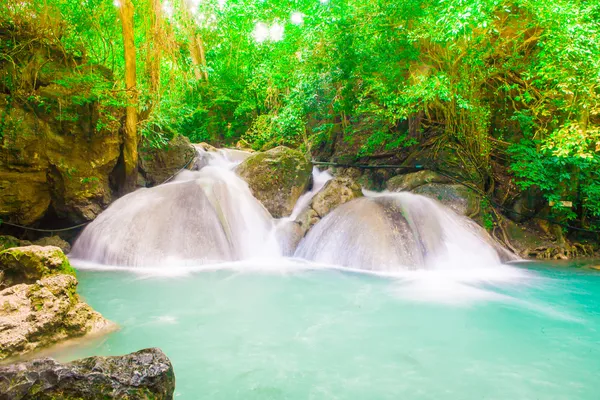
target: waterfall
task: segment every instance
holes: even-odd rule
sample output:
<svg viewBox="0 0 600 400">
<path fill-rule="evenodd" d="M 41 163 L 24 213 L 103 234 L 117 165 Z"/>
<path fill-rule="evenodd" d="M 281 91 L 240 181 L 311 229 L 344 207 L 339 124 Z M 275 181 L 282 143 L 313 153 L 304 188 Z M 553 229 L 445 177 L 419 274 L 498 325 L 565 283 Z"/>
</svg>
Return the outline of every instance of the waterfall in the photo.
<svg viewBox="0 0 600 400">
<path fill-rule="evenodd" d="M 234 168 L 251 154 L 236 150 L 206 151 L 197 145 L 198 156 L 193 169 L 180 172 L 171 182 L 151 188 L 142 188 L 117 200 L 84 230 L 76 242 L 70 256 L 76 259 L 107 265 L 139 267 L 143 266 L 194 265 L 254 259 L 277 259 L 293 257 L 319 263 L 382 272 L 416 269 L 438 270 L 499 265 L 510 253 L 493 240 L 486 231 L 467 218 L 460 216 L 434 200 L 411 193 L 377 193 L 365 192 L 365 196 L 341 205 L 323 218 L 302 238 L 303 232 L 294 220 L 309 205 L 312 198 L 332 177 L 314 167 L 312 188 L 300 197 L 290 217 L 275 220 L 252 194 L 247 184 L 235 174 Z"/>
<path fill-rule="evenodd" d="M 379 194 L 369 193 L 367 197 L 356 199 L 337 208 L 312 228 L 298 246 L 294 256 L 312 261 L 369 270 L 389 272 L 401 269 L 448 269 L 497 265 L 501 262 L 501 256 L 510 257 L 484 230 L 468 218 L 456 214 L 439 203 L 424 196 L 405 192 Z"/>
<path fill-rule="evenodd" d="M 252 195 L 246 183 L 231 170 L 248 155 L 238 151 L 206 152 L 199 148 L 199 164 L 205 163 L 199 171 L 182 171 L 171 182 L 148 189 L 140 189 L 117 200 L 85 229 L 74 245 L 70 257 L 103 264 L 129 266 L 156 266 L 166 264 L 198 264 L 259 258 L 281 257 L 281 250 L 275 234 L 275 224 L 269 213 Z"/>
</svg>

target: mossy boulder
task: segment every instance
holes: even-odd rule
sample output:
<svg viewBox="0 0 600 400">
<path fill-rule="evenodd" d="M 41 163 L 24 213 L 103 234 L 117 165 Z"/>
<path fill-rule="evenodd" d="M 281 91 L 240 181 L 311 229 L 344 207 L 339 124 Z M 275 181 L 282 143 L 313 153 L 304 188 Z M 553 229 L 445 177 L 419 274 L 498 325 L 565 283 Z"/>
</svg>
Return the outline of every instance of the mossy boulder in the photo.
<svg viewBox="0 0 600 400">
<path fill-rule="evenodd" d="M 396 192 L 405 191 L 411 191 L 420 186 L 431 183 L 450 183 L 449 179 L 433 171 L 427 170 L 417 172 L 399 175 L 393 177 L 387 181 L 386 186 L 387 190 Z"/>
<path fill-rule="evenodd" d="M 196 156 L 196 150 L 187 137 L 181 135 L 177 135 L 163 148 L 159 149 L 151 147 L 148 143 L 144 143 L 140 150 L 139 161 L 139 171 L 143 178 L 144 186 L 154 186 L 164 182 L 186 166 L 191 166 Z"/>
<path fill-rule="evenodd" d="M 49 358 L 34 360 L 0 367 L 0 391 L 6 399 L 68 399 L 91 400 L 119 399 L 136 400 L 172 400 L 175 387 L 175 377 L 173 367 L 169 359 L 160 349 L 152 348 L 121 356 L 105 357 L 92 357 L 63 364 Z"/>
<path fill-rule="evenodd" d="M 77 280 L 72 274 L 58 274 L 45 277 L 33 284 L 19 284 L 0 291 L 0 360 L 14 356 L 31 352 L 67 339 L 83 336 L 87 334 L 104 332 L 115 328 L 114 324 L 106 320 L 80 299 L 76 292 Z"/>
<path fill-rule="evenodd" d="M 459 184 L 450 184 L 430 183 L 415 188 L 412 192 L 416 194 L 420 194 L 438 201 L 459 214 L 471 217 L 475 216 L 480 211 L 480 196 L 471 189 Z"/>
<path fill-rule="evenodd" d="M 250 156 L 235 169 L 238 175 L 247 182 L 253 194 L 275 218 L 285 217 L 290 215 L 298 198 L 306 191 L 310 183 L 312 167 L 308 159 L 298 151 L 281 146 L 273 149 Z"/>
<path fill-rule="evenodd" d="M 39 246 L 34 245 L 30 246 L 9 248 L 0 252 L 0 271 L 3 276 L 0 280 L 0 287 L 6 287 L 22 283 L 33 283 L 44 277 L 57 274 L 64 274 L 75 275 L 75 271 L 71 266 L 67 258 L 59 247 L 51 246 Z"/>
<path fill-rule="evenodd" d="M 27 246 L 32 244 L 32 243 L 26 240 L 22 240 L 8 235 L 0 235 L 0 251 L 10 248 L 16 247 Z"/>
<path fill-rule="evenodd" d="M 352 179 L 346 176 L 341 176 L 330 179 L 316 195 L 312 199 L 308 207 L 298 216 L 297 221 L 300 225 L 303 235 L 313 226 L 324 217 L 337 207 L 349 201 L 362 196 L 362 191 L 360 186 Z"/>
<path fill-rule="evenodd" d="M 34 245 L 41 246 L 54 246 L 60 248 L 67 255 L 71 250 L 71 245 L 60 237 L 58 236 L 48 236 L 39 239 L 33 242 Z"/>
</svg>

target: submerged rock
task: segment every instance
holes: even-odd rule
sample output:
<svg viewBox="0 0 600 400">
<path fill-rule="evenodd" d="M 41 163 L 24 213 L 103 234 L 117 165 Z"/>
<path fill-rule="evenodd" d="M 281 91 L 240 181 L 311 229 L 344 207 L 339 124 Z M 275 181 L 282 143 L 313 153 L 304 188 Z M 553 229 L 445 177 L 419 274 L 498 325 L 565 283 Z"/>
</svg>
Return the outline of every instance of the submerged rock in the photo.
<svg viewBox="0 0 600 400">
<path fill-rule="evenodd" d="M 105 319 L 88 305 L 82 301 L 76 293 L 77 280 L 73 275 L 60 274 L 43 278 L 33 284 L 20 284 L 12 286 L 0 292 L 0 360 L 16 355 L 27 353 L 53 344 L 60 341 L 85 335 L 114 329 L 115 325 Z M 0 390 L 1 394 L 7 392 Z"/>
<path fill-rule="evenodd" d="M 33 246 L 15 247 L 0 252 L 0 271 L 3 275 L 0 279 L 0 287 L 6 287 L 21 283 L 33 283 L 45 276 L 57 274 L 63 274 L 76 275 L 68 260 L 60 248 L 53 246 Z"/>
<path fill-rule="evenodd" d="M 158 149 L 147 146 L 141 147 L 139 161 L 141 174 L 144 179 L 145 186 L 154 186 L 163 183 L 187 165 L 191 165 L 191 161 L 196 157 L 196 150 L 187 137 L 181 135 L 177 135 L 170 141 L 164 149 Z"/>
<path fill-rule="evenodd" d="M 354 199 L 362 196 L 362 191 L 360 186 L 351 178 L 342 176 L 343 177 L 336 177 L 328 181 L 322 189 L 314 196 L 309 205 L 299 216 L 297 220 L 302 230 L 303 235 L 314 225 L 321 219 L 331 212 L 335 208 Z"/>
<path fill-rule="evenodd" d="M 299 151 L 282 146 L 264 152 L 255 154 L 249 157 L 236 168 L 238 175 L 247 182 L 253 194 L 267 209 L 273 217 L 278 218 L 288 216 L 292 213 L 295 203 L 308 187 L 310 182 L 312 167 L 309 161 Z"/>
<path fill-rule="evenodd" d="M 122 356 L 106 357 L 92 357 L 63 364 L 49 358 L 41 359 L 0 367 L 0 391 L 3 399 L 13 400 L 22 399 L 80 399 L 84 400 L 107 399 L 151 399 L 160 400 L 172 399 L 175 387 L 175 379 L 173 367 L 169 359 L 160 349 L 152 348 Z"/>
</svg>

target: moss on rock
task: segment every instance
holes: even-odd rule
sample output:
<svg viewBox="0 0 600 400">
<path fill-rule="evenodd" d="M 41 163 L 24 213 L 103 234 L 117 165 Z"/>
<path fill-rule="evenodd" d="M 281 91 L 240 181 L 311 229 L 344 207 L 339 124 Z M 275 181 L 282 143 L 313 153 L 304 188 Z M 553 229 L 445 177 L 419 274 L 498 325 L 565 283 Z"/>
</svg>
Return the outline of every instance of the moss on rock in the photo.
<svg viewBox="0 0 600 400">
<path fill-rule="evenodd" d="M 268 151 L 251 155 L 235 169 L 239 176 L 247 182 L 253 194 L 274 217 L 278 218 L 290 215 L 298 198 L 306 191 L 310 182 L 312 167 L 309 161 L 299 151 L 280 146 Z"/>
<path fill-rule="evenodd" d="M 23 247 L 14 247 L 0 252 L 0 270 L 3 274 L 3 279 L 0 285 L 6 287 L 22 283 L 32 283 L 44 277 L 59 274 L 66 274 L 75 276 L 75 271 L 71 266 L 69 261 L 60 248 L 53 246 L 44 246 L 46 247 L 32 245 Z"/>
</svg>

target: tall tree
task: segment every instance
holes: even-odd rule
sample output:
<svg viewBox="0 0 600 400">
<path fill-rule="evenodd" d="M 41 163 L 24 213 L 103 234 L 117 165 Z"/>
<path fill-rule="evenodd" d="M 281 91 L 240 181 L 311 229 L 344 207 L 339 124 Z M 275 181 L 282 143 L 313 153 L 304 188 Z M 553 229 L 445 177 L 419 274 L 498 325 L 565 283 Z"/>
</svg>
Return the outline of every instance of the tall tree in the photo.
<svg viewBox="0 0 600 400">
<path fill-rule="evenodd" d="M 124 130 L 124 138 L 123 155 L 125 167 L 125 179 L 123 190 L 128 191 L 134 189 L 137 176 L 138 150 L 137 122 L 138 120 L 138 99 L 136 73 L 136 51 L 134 41 L 134 8 L 131 0 L 121 0 L 121 4 L 119 8 L 122 27 L 122 31 L 124 47 L 125 67 L 125 80 L 128 100 L 128 104 L 126 108 L 126 118 Z"/>
</svg>

